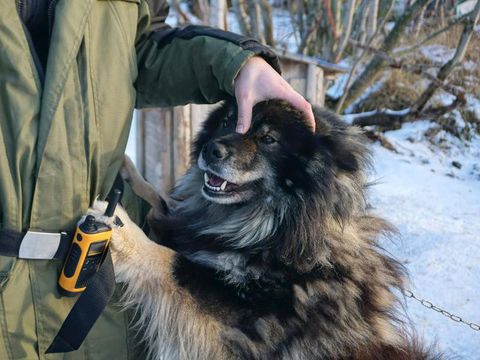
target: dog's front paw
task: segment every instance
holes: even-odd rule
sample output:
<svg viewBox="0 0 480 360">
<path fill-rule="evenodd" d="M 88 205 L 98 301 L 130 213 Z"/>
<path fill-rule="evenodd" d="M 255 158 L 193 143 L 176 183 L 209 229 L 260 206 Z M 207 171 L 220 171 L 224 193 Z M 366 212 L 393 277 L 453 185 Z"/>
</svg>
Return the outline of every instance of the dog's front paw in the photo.
<svg viewBox="0 0 480 360">
<path fill-rule="evenodd" d="M 126 224 L 134 223 L 132 221 L 124 209 L 119 205 L 116 208 L 114 216 L 111 217 L 105 216 L 105 212 L 108 205 L 106 201 L 95 200 L 95 201 L 91 208 L 89 208 L 86 215 L 93 215 L 97 220 L 106 224 L 112 228 L 112 229 L 116 228 L 121 227 Z"/>
<path fill-rule="evenodd" d="M 116 209 L 114 216 L 111 217 L 105 216 L 105 211 L 108 205 L 108 202 L 96 200 L 91 208 L 87 212 L 86 216 L 82 220 L 82 222 L 87 215 L 93 215 L 97 221 L 108 225 L 112 230 L 112 236 L 110 242 L 110 247 L 114 260 L 121 254 L 125 255 L 131 252 L 135 245 L 135 239 L 130 236 L 137 226 L 130 218 L 124 209 L 119 204 Z"/>
</svg>

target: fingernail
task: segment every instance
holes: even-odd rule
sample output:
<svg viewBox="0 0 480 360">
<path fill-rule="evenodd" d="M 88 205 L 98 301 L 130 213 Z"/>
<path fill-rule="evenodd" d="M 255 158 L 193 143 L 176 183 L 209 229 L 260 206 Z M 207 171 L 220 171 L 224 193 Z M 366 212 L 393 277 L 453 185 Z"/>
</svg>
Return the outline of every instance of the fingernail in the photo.
<svg viewBox="0 0 480 360">
<path fill-rule="evenodd" d="M 242 125 L 237 125 L 236 128 L 236 132 L 238 133 L 242 133 L 243 135 L 244 131 L 244 126 Z"/>
</svg>

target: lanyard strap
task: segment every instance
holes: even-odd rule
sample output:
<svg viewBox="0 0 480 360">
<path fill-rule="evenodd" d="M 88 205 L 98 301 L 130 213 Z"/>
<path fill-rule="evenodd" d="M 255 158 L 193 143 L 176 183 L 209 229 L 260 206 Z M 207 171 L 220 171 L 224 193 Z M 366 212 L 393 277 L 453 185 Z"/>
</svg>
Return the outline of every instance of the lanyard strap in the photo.
<svg viewBox="0 0 480 360">
<path fill-rule="evenodd" d="M 106 256 L 99 270 L 89 281 L 86 290 L 81 294 L 62 325 L 58 333 L 45 353 L 60 353 L 73 351 L 78 349 L 97 320 L 107 305 L 113 295 L 115 287 L 115 279 L 113 265 L 110 252 L 111 251 L 107 250 Z"/>
</svg>

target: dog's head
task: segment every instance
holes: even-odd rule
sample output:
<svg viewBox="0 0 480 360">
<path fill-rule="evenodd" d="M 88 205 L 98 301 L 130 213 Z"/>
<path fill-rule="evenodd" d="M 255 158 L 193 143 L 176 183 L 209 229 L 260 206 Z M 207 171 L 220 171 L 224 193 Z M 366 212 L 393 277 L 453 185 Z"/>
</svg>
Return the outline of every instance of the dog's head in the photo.
<svg viewBox="0 0 480 360">
<path fill-rule="evenodd" d="M 236 204 L 276 197 L 292 196 L 301 197 L 320 195 L 341 198 L 337 192 L 346 190 L 337 187 L 348 178 L 358 182 L 367 160 L 368 154 L 363 137 L 356 128 L 350 127 L 341 121 L 332 113 L 320 110 L 315 110 L 316 130 L 314 134 L 307 126 L 303 114 L 284 102 L 277 100 L 271 100 L 254 106 L 251 129 L 244 135 L 235 132 L 237 110 L 235 104 L 227 104 L 211 114 L 205 123 L 194 145 L 193 160 L 204 173 L 204 183 L 201 189 L 203 196 L 210 201 L 220 204 Z"/>
<path fill-rule="evenodd" d="M 188 212 L 192 227 L 197 234 L 211 236 L 221 243 L 222 248 L 260 248 L 277 247 L 281 257 L 292 263 L 316 263 L 308 259 L 318 257 L 325 232 L 332 225 L 341 227 L 358 208 L 363 207 L 364 171 L 369 155 L 365 140 L 359 130 L 344 123 L 336 115 L 323 110 L 315 109 L 316 132 L 308 128 L 303 114 L 283 101 L 271 100 L 254 106 L 251 127 L 246 134 L 236 134 L 237 111 L 235 103 L 227 103 L 211 114 L 204 124 L 194 144 L 192 156 L 192 165 L 187 176 L 183 178 L 174 193 L 179 198 L 186 199 L 180 207 L 182 211 Z M 206 246 L 204 242 L 200 242 L 199 247 Z"/>
</svg>

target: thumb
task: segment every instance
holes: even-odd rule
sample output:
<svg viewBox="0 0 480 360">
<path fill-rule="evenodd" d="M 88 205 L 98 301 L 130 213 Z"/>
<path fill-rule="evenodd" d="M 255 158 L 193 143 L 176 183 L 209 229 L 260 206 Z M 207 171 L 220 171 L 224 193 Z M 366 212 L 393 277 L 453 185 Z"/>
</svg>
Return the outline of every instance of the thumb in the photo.
<svg viewBox="0 0 480 360">
<path fill-rule="evenodd" d="M 244 98 L 239 101 L 237 100 L 238 104 L 237 121 L 236 132 L 243 134 L 247 132 L 251 125 L 252 109 L 253 104 L 252 104 L 251 100 Z"/>
</svg>

